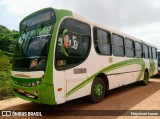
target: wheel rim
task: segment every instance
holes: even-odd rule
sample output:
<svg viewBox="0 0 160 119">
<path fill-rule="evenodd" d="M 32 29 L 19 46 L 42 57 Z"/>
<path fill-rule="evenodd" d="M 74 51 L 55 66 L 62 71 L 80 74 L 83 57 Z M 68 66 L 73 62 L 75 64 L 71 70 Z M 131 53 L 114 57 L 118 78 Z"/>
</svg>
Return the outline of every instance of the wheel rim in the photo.
<svg viewBox="0 0 160 119">
<path fill-rule="evenodd" d="M 94 95 L 98 98 L 102 97 L 103 93 L 103 86 L 100 84 L 96 84 L 94 87 Z"/>
</svg>

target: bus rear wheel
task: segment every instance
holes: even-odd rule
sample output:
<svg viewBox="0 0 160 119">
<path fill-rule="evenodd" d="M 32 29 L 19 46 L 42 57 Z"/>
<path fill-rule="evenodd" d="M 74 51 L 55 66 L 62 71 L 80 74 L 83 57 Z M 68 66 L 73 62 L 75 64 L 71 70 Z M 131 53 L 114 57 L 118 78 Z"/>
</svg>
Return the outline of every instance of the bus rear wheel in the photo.
<svg viewBox="0 0 160 119">
<path fill-rule="evenodd" d="M 103 80 L 99 77 L 95 78 L 95 80 L 93 82 L 91 89 L 90 99 L 92 103 L 97 103 L 101 101 L 102 101 L 105 96 L 106 88 Z"/>
<path fill-rule="evenodd" d="M 144 74 L 144 78 L 142 82 L 142 83 L 145 87 L 148 83 L 149 79 L 149 75 L 147 71 L 145 71 Z"/>
</svg>

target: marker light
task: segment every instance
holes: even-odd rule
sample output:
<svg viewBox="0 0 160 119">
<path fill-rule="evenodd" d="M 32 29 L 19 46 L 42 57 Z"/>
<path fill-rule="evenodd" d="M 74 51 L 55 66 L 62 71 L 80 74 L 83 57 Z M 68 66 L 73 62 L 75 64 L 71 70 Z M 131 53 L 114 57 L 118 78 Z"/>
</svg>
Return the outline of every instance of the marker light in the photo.
<svg viewBox="0 0 160 119">
<path fill-rule="evenodd" d="M 59 88 L 56 90 L 61 91 L 62 91 L 62 88 Z"/>
</svg>

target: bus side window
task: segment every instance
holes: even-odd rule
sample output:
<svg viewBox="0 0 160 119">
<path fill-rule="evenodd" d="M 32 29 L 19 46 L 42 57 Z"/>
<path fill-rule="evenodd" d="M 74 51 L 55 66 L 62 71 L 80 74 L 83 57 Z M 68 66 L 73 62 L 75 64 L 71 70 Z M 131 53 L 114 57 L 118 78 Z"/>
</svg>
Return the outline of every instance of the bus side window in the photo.
<svg viewBox="0 0 160 119">
<path fill-rule="evenodd" d="M 88 45 L 89 47 L 89 38 L 90 37 L 82 36 L 82 52 L 84 57 L 86 55 L 89 48 Z"/>
<path fill-rule="evenodd" d="M 152 53 L 151 47 L 149 45 L 149 58 L 152 59 L 153 58 Z"/>
<path fill-rule="evenodd" d="M 157 53 L 156 48 L 152 48 L 152 53 L 153 59 L 157 59 Z"/>
<path fill-rule="evenodd" d="M 87 57 L 90 49 L 90 44 L 91 44 L 90 40 L 91 36 L 90 26 L 88 24 L 81 22 L 78 21 L 70 18 L 67 18 L 63 20 L 60 26 L 59 35 L 58 39 L 57 40 L 56 55 L 55 53 L 56 59 L 55 64 L 57 69 L 61 70 L 65 70 L 73 67 L 79 64 L 84 61 Z M 61 53 L 57 51 L 63 51 L 64 53 L 64 55 Z"/>
<path fill-rule="evenodd" d="M 121 57 L 125 56 L 124 43 L 124 38 L 123 37 L 116 34 L 113 34 L 112 36 L 112 40 L 113 52 L 114 56 L 123 56 Z"/>
<path fill-rule="evenodd" d="M 98 54 L 105 55 L 111 55 L 112 54 L 111 47 L 111 34 L 109 32 L 96 28 L 94 28 L 94 41 L 95 49 Z"/>
<path fill-rule="evenodd" d="M 144 58 L 148 59 L 149 58 L 149 54 L 148 47 L 147 45 L 143 44 L 143 50 Z"/>
<path fill-rule="evenodd" d="M 135 47 L 136 57 L 139 58 L 143 58 L 142 45 L 141 43 L 137 42 L 135 42 Z"/>
<path fill-rule="evenodd" d="M 135 52 L 134 41 L 130 40 L 132 39 L 125 38 L 125 52 L 127 57 L 135 57 Z"/>
</svg>

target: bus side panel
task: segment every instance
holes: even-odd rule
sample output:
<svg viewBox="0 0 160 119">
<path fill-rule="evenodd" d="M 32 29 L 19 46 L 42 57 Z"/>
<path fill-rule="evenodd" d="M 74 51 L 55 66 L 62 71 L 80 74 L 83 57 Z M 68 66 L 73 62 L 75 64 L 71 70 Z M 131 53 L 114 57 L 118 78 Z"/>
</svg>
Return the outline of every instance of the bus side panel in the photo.
<svg viewBox="0 0 160 119">
<path fill-rule="evenodd" d="M 85 80 L 81 81 L 71 82 L 67 82 L 67 88 L 68 86 L 67 90 L 69 90 L 69 92 L 67 92 L 67 93 L 66 97 L 67 95 L 66 99 L 67 101 L 79 98 L 86 96 L 90 94 L 90 91 L 92 83 L 91 82 L 84 86 L 83 85 L 81 86 L 77 85 L 79 84 L 83 84 L 81 83 Z M 71 91 L 75 88 L 72 87 L 77 87 L 78 86 L 80 87 L 76 89 L 78 90 L 74 90 L 72 94 L 70 94 L 70 91 Z"/>
<path fill-rule="evenodd" d="M 155 66 L 154 74 L 157 74 L 158 72 L 158 60 L 156 60 L 158 59 L 154 60 Z"/>
<path fill-rule="evenodd" d="M 126 78 L 126 72 L 125 74 L 126 70 L 126 67 L 124 65 L 120 65 L 118 66 L 120 67 L 116 66 L 113 68 L 113 72 L 112 72 L 114 75 L 114 79 L 118 86 L 118 87 L 124 85 L 126 81 L 125 82 Z M 123 63 L 126 59 L 126 57 L 117 57 L 113 56 L 113 64 L 116 64 L 122 62 Z M 115 86 L 114 88 L 116 88 Z"/>
<path fill-rule="evenodd" d="M 84 85 L 83 81 L 84 83 L 87 80 L 88 76 L 88 60 L 85 60 L 84 62 L 77 66 L 73 68 L 65 70 L 65 74 L 66 88 L 66 100 L 69 100 L 79 98 L 90 94 L 90 91 L 87 89 L 90 89 L 90 84 Z"/>
<path fill-rule="evenodd" d="M 151 66 L 150 68 L 150 63 L 149 59 L 147 59 L 143 58 L 143 59 L 145 63 L 145 67 L 144 72 L 146 68 L 147 70 L 148 68 L 148 73 L 149 73 Z"/>
<path fill-rule="evenodd" d="M 58 71 L 54 69 L 54 73 L 53 77 L 54 87 L 53 85 L 55 96 L 55 100 L 57 104 L 63 103 L 67 100 L 65 100 L 66 86 L 64 74 L 64 71 Z"/>
<path fill-rule="evenodd" d="M 96 76 L 100 73 L 104 73 L 104 74 L 108 75 L 108 79 L 110 84 L 110 79 L 112 83 L 111 83 L 113 87 L 117 87 L 118 85 L 118 83 L 114 80 L 114 76 L 111 74 L 113 74 L 112 71 L 110 71 L 106 73 L 101 71 L 102 70 L 111 65 L 112 65 L 112 62 L 109 60 L 112 60 L 111 58 L 113 57 L 111 56 L 107 56 L 99 55 L 95 53 L 93 53 L 93 55 L 92 53 L 88 59 L 88 67 L 89 71 L 88 74 L 89 76 L 93 76 L 94 74 L 93 80 L 92 78 L 92 82 Z M 110 85 L 109 86 L 110 88 Z"/>
<path fill-rule="evenodd" d="M 158 60 L 156 59 L 154 59 L 153 63 L 154 61 L 154 68 L 153 75 L 157 74 L 158 72 Z"/>
</svg>

